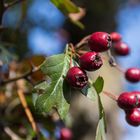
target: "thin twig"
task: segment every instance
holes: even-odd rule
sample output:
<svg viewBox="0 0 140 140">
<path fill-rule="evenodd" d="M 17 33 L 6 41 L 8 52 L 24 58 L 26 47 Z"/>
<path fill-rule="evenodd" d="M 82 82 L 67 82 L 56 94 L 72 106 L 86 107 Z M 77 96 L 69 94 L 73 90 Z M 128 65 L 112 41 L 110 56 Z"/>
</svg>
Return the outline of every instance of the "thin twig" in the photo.
<svg viewBox="0 0 140 140">
<path fill-rule="evenodd" d="M 24 1 L 26 0 L 16 0 L 14 1 L 13 2 L 4 4 L 5 10 L 6 10 L 11 7 L 15 5 Z"/>
<path fill-rule="evenodd" d="M 75 49 L 72 43 L 69 43 L 69 48 L 71 49 L 70 58 L 70 65 L 69 63 L 71 69 L 72 65 L 72 59 L 75 54 Z"/>
<path fill-rule="evenodd" d="M 21 80 L 18 80 L 17 83 L 17 88 L 18 86 L 17 92 L 21 103 L 24 109 L 28 119 L 32 127 L 32 128 L 36 133 L 37 134 L 38 133 L 38 129 L 36 123 L 30 110 L 27 104 L 26 99 L 24 93 L 23 85 L 22 84 Z"/>
<path fill-rule="evenodd" d="M 122 73 L 124 73 L 123 69 L 117 64 L 115 59 L 113 55 L 112 55 L 110 50 L 107 51 L 107 52 L 109 59 L 109 63 L 111 67 L 115 67 L 116 69 Z"/>
<path fill-rule="evenodd" d="M 71 48 L 71 52 L 75 54 L 75 49 L 72 43 L 69 43 L 69 47 Z"/>
<path fill-rule="evenodd" d="M 89 51 L 80 50 L 79 49 L 78 54 L 82 55 L 88 52 Z"/>
<path fill-rule="evenodd" d="M 80 56 L 77 52 L 76 55 L 79 59 L 80 57 Z"/>
<path fill-rule="evenodd" d="M 21 79 L 27 79 L 27 77 L 31 75 L 35 72 L 39 70 L 40 70 L 40 66 L 38 67 L 33 68 L 31 71 L 30 71 L 18 77 L 17 77 L 3 81 L 0 83 L 0 85 L 4 85 L 9 83 L 14 82 Z"/>
<path fill-rule="evenodd" d="M 89 35 L 85 37 L 77 44 L 76 45 L 76 49 L 79 49 L 85 45 L 86 45 L 91 35 Z"/>
<path fill-rule="evenodd" d="M 73 53 L 71 53 L 70 58 L 70 62 L 69 66 L 71 69 L 72 65 L 72 61 Z"/>
<path fill-rule="evenodd" d="M 10 140 L 22 140 L 22 138 L 21 138 L 8 127 L 4 127 L 4 130 L 7 135 L 12 139 Z"/>
<path fill-rule="evenodd" d="M 115 95 L 106 91 L 103 91 L 103 93 L 112 99 L 116 101 L 117 101 L 118 97 L 118 96 Z"/>
<path fill-rule="evenodd" d="M 109 59 L 109 64 L 113 67 L 115 67 L 117 64 L 115 59 L 113 55 L 112 55 L 110 50 L 107 51 L 107 52 Z"/>
</svg>

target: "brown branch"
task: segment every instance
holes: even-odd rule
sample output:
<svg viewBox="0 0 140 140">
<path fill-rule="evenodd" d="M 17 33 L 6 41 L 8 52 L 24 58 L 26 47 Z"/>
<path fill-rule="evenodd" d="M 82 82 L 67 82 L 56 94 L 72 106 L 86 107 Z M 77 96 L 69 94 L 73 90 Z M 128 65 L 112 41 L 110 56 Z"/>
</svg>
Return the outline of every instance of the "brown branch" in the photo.
<svg viewBox="0 0 140 140">
<path fill-rule="evenodd" d="M 38 133 L 38 129 L 36 123 L 30 110 L 27 104 L 24 93 L 24 88 L 21 81 L 19 79 L 17 82 L 17 88 L 18 86 L 17 92 L 21 103 L 23 107 L 27 117 L 32 127 L 32 128 L 36 133 L 37 134 Z"/>
<path fill-rule="evenodd" d="M 33 68 L 31 71 L 30 71 L 18 77 L 17 77 L 3 81 L 0 83 L 0 85 L 4 85 L 9 83 L 14 82 L 21 79 L 28 79 L 28 76 L 32 75 L 33 73 L 39 70 L 40 70 L 40 66 L 38 67 Z"/>
<path fill-rule="evenodd" d="M 4 4 L 5 10 L 6 10 L 11 7 L 15 5 L 24 1 L 26 0 L 16 0 L 14 1 L 13 2 Z"/>
</svg>

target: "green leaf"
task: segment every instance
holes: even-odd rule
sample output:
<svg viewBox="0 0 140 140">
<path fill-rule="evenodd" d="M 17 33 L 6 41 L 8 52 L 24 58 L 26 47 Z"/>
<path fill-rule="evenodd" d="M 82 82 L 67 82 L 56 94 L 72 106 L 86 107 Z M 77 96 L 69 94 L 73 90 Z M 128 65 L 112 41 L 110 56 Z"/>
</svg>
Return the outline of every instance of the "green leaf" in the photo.
<svg viewBox="0 0 140 140">
<path fill-rule="evenodd" d="M 97 93 L 98 98 L 98 102 L 99 114 L 99 122 L 98 123 L 96 135 L 96 139 L 94 140 L 105 140 L 105 134 L 107 130 L 106 125 L 105 113 L 104 110 L 100 96 L 101 91 L 102 92 L 104 84 L 104 79 L 103 78 L 99 76 L 95 82 L 94 81 L 93 85 Z"/>
<path fill-rule="evenodd" d="M 93 82 L 93 85 L 95 89 L 98 94 L 102 92 L 104 84 L 104 80 L 100 75 L 95 82 L 94 84 Z"/>
<path fill-rule="evenodd" d="M 46 82 L 41 83 L 38 87 L 35 87 L 35 88 L 44 90 L 43 91 L 43 94 L 39 96 L 36 102 L 36 109 L 40 112 L 50 112 L 53 107 L 57 108 L 59 114 L 62 120 L 63 119 L 66 117 L 66 116 L 69 110 L 69 104 L 66 99 L 65 97 L 65 93 L 63 92 L 63 88 L 64 76 L 66 76 L 66 74 L 69 68 L 69 62 L 70 60 L 69 55 L 65 54 L 61 54 L 48 57 L 42 65 L 41 68 L 42 72 L 48 76 L 49 76 L 50 80 L 50 82 Z"/>
<path fill-rule="evenodd" d="M 62 12 L 67 15 L 67 14 L 71 13 L 75 13 L 79 12 L 79 10 L 77 6 L 72 2 L 69 0 L 51 0 L 52 3 Z"/>
<path fill-rule="evenodd" d="M 100 96 L 98 94 L 98 98 L 99 112 L 99 119 L 103 119 L 104 124 L 104 128 L 105 130 L 103 131 L 107 132 L 107 128 L 106 121 L 104 108 L 102 104 Z"/>
<path fill-rule="evenodd" d="M 95 140 L 106 140 L 105 135 L 105 129 L 104 122 L 103 118 L 99 120 L 96 132 L 96 135 Z"/>
<path fill-rule="evenodd" d="M 84 95 L 88 98 L 93 101 L 95 101 L 97 97 L 96 92 L 93 86 L 89 83 L 88 85 L 84 87 L 81 91 L 83 95 Z"/>
</svg>

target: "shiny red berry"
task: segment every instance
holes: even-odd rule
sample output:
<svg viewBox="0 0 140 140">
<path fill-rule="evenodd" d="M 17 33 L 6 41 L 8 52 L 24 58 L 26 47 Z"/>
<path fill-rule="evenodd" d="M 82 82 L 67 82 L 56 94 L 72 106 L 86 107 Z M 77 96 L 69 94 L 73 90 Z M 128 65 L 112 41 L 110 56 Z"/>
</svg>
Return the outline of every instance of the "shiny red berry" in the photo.
<svg viewBox="0 0 140 140">
<path fill-rule="evenodd" d="M 122 37 L 119 33 L 115 32 L 111 32 L 113 33 L 110 33 L 111 38 L 113 43 L 115 43 L 121 41 Z"/>
<path fill-rule="evenodd" d="M 129 54 L 130 53 L 130 49 L 128 45 L 126 43 L 122 42 L 117 42 L 119 43 L 115 43 L 113 46 L 115 53 L 121 56 L 125 56 Z"/>
<path fill-rule="evenodd" d="M 86 72 L 79 67 L 75 67 L 77 66 L 70 68 L 68 72 L 67 73 L 66 79 L 71 86 L 77 88 L 83 88 L 86 84 L 87 86 L 88 80 L 88 76 L 87 78 Z"/>
<path fill-rule="evenodd" d="M 92 34 L 89 39 L 88 44 L 90 48 L 91 51 L 99 52 L 103 52 L 108 50 L 112 45 L 112 41 L 110 35 L 108 33 L 104 32 L 96 32 Z"/>
<path fill-rule="evenodd" d="M 128 109 L 132 109 L 136 107 L 138 107 L 136 108 L 140 107 L 140 92 L 136 91 L 132 91 L 134 92 L 125 92 L 121 94 L 120 95 L 118 98 L 117 102 L 119 107 L 126 110 Z"/>
<path fill-rule="evenodd" d="M 70 129 L 66 128 L 62 128 L 60 132 L 60 140 L 72 140 L 72 133 Z"/>
<path fill-rule="evenodd" d="M 99 53 L 93 52 L 88 52 L 84 54 L 79 58 L 80 67 L 85 70 L 89 71 L 93 71 L 98 69 L 102 66 L 103 62 L 101 56 L 100 57 Z"/>
<path fill-rule="evenodd" d="M 139 110 L 136 108 L 133 109 L 126 112 L 126 120 L 130 125 L 135 126 L 139 126 L 140 124 L 140 110 Z"/>
<path fill-rule="evenodd" d="M 133 83 L 139 82 L 140 80 L 140 69 L 136 68 L 131 68 L 127 69 L 127 71 L 125 73 L 125 78 L 129 81 Z"/>
</svg>

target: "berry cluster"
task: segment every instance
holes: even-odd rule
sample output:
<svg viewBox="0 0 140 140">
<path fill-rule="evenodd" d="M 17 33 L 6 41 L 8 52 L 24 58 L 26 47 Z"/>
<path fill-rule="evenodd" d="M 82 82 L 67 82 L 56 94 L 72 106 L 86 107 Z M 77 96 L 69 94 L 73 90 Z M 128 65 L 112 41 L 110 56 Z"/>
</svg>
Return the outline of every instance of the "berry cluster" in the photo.
<svg viewBox="0 0 140 140">
<path fill-rule="evenodd" d="M 87 52 L 82 54 L 79 58 L 79 66 L 74 66 L 69 69 L 67 73 L 66 79 L 69 84 L 73 87 L 76 88 L 81 89 L 87 85 L 88 81 L 88 77 L 86 73 L 86 71 L 94 71 L 99 69 L 103 64 L 102 58 L 100 53 L 107 51 L 111 48 L 112 48 L 117 55 L 124 56 L 128 55 L 130 53 L 130 49 L 127 44 L 122 41 L 122 37 L 119 33 L 115 32 L 113 32 L 109 34 L 105 32 L 96 32 L 92 34 L 91 34 L 87 41 L 86 45 L 90 51 Z M 137 109 L 140 108 L 140 92 L 137 91 L 133 92 L 135 91 L 131 92 L 126 92 L 121 94 L 117 100 L 116 98 L 118 104 L 120 108 L 124 109 L 126 114 L 126 121 L 131 125 L 135 126 L 139 126 L 140 124 L 140 110 Z M 130 82 L 135 83 L 140 81 L 140 69 L 138 68 L 129 68 L 125 72 L 121 71 L 124 73 L 124 78 Z M 110 65 L 113 66 L 117 66 L 115 65 Z"/>
<path fill-rule="evenodd" d="M 79 88 L 83 88 L 88 82 L 88 78 L 86 73 L 85 70 L 88 71 L 94 71 L 99 69 L 103 64 L 103 62 L 100 54 L 99 53 L 99 52 L 103 52 L 108 50 L 112 45 L 112 43 L 111 38 L 109 34 L 105 32 L 94 32 L 90 37 L 88 41 L 88 45 L 91 51 L 88 52 L 79 57 L 79 63 L 80 67 L 75 66 L 69 69 L 68 73 L 67 74 L 66 78 L 68 82 L 72 87 Z"/>
<path fill-rule="evenodd" d="M 122 37 L 119 33 L 115 32 L 112 32 L 110 35 L 112 40 L 113 46 L 114 47 L 112 47 L 114 51 L 116 54 L 117 55 L 121 56 L 125 56 L 129 54 L 130 54 L 130 49 L 128 45 L 122 41 Z M 135 83 L 140 81 L 140 69 L 138 68 L 130 68 L 126 70 L 124 75 L 126 79 L 127 80 L 132 83 Z"/>
<path fill-rule="evenodd" d="M 122 37 L 119 33 L 115 32 L 112 32 L 110 35 L 112 40 L 113 46 L 114 51 L 117 55 L 124 56 L 128 55 L 130 53 L 130 49 L 128 45 L 122 41 Z"/>
<path fill-rule="evenodd" d="M 123 109 L 124 109 L 124 110 L 126 114 L 126 121 L 131 125 L 135 126 L 139 126 L 140 124 L 140 110 L 137 108 L 140 108 L 140 92 L 136 91 L 132 91 L 134 92 L 125 92 L 120 95 L 117 101 L 119 107 Z"/>
</svg>

